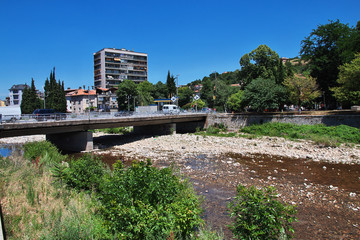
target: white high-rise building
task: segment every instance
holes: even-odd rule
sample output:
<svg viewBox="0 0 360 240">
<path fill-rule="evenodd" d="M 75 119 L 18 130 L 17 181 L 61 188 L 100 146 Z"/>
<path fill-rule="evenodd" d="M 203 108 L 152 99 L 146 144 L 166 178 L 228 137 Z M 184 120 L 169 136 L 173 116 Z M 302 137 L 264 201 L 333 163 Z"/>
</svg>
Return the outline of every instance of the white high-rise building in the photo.
<svg viewBox="0 0 360 240">
<path fill-rule="evenodd" d="M 124 49 L 106 48 L 94 53 L 94 87 L 108 88 L 115 87 L 121 83 L 122 81 L 126 79 L 134 81 L 137 84 L 144 81 L 147 81 L 147 53 L 142 53 L 136 52 Z"/>
</svg>

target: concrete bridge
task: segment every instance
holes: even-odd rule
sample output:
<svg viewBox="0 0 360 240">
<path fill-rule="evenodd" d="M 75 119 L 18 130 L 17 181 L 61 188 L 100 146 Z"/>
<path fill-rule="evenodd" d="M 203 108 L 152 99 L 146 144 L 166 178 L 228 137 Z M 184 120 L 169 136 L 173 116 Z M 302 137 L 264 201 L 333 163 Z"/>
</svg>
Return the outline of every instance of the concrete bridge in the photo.
<svg viewBox="0 0 360 240">
<path fill-rule="evenodd" d="M 0 125 L 0 138 L 40 134 L 46 134 L 46 139 L 54 143 L 60 149 L 68 151 L 85 151 L 93 149 L 93 141 L 92 132 L 87 130 L 107 128 L 123 127 L 128 126 L 134 126 L 134 132 L 142 134 L 152 134 L 157 135 L 168 134 L 172 132 L 178 132 L 182 133 L 195 131 L 197 127 L 204 127 L 207 117 L 207 113 L 188 113 L 190 114 L 166 115 L 162 114 L 152 115 L 134 115 L 126 117 L 110 118 L 102 118 L 76 119 L 70 119 L 58 121 L 39 121 L 10 123 Z"/>
</svg>

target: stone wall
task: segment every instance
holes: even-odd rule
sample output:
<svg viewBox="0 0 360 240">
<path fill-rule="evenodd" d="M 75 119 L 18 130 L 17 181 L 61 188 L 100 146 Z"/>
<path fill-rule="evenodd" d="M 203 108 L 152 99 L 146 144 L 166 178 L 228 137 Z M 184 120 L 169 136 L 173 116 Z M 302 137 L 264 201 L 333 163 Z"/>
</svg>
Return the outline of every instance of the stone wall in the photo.
<svg viewBox="0 0 360 240">
<path fill-rule="evenodd" d="M 360 114 L 348 115 L 285 115 L 280 114 L 272 115 L 265 114 L 267 115 L 256 114 L 252 115 L 248 114 L 212 114 L 208 116 L 207 125 L 208 126 L 221 123 L 225 124 L 229 129 L 237 129 L 254 124 L 260 124 L 268 122 L 273 122 L 292 123 L 301 125 L 304 124 L 312 125 L 315 124 L 324 124 L 328 126 L 346 125 L 358 128 L 360 128 Z"/>
</svg>

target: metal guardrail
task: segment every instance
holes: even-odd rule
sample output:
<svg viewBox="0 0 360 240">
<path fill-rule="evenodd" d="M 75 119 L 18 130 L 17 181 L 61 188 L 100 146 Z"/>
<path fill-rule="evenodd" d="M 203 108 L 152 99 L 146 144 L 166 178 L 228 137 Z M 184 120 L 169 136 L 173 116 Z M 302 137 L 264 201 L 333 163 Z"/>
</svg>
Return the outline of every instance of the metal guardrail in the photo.
<svg viewBox="0 0 360 240">
<path fill-rule="evenodd" d="M 161 111 L 155 112 L 148 112 L 144 113 L 130 112 L 125 111 L 123 112 L 94 112 L 78 114 L 72 113 L 50 114 L 36 115 L 32 114 L 12 115 L 14 116 L 11 121 L 5 121 L 0 119 L 0 124 L 17 124 L 38 122 L 42 122 L 47 121 L 45 122 L 56 121 L 69 121 L 84 120 L 105 119 L 128 118 L 134 118 L 158 116 L 181 115 L 203 114 L 207 112 L 185 112 L 165 114 Z M 9 115 L 5 117 L 9 120 Z M 5 115 L 3 115 L 2 118 L 3 120 Z"/>
</svg>

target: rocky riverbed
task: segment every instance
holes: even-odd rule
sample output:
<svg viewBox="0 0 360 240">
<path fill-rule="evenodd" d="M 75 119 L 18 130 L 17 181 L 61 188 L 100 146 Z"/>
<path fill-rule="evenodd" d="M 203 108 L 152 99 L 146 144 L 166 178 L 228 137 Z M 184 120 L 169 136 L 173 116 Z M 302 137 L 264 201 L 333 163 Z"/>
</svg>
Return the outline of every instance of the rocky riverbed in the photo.
<svg viewBox="0 0 360 240">
<path fill-rule="evenodd" d="M 226 226 L 232 223 L 226 206 L 236 194 L 236 186 L 240 184 L 248 186 L 253 185 L 259 187 L 274 186 L 277 190 L 282 201 L 297 206 L 298 212 L 297 216 L 298 220 L 294 225 L 296 234 L 294 239 L 360 239 L 360 146 L 323 147 L 308 141 L 291 141 L 280 138 L 267 137 L 251 139 L 241 138 L 204 137 L 191 134 L 176 134 L 164 136 L 131 139 L 126 137 L 110 136 L 99 136 L 94 138 L 96 145 L 101 149 L 94 151 L 110 160 L 120 159 L 125 162 L 134 159 L 152 159 L 154 165 L 160 167 L 175 166 L 183 176 L 188 177 L 192 182 L 196 191 L 204 197 L 205 221 L 218 230 L 222 229 L 227 239 L 231 239 L 232 234 Z"/>
<path fill-rule="evenodd" d="M 104 161 L 111 163 L 119 159 L 125 162 L 130 162 L 134 159 L 142 160 L 148 158 L 152 159 L 154 166 L 163 167 L 172 165 L 185 177 L 190 179 L 198 193 L 204 196 L 204 219 L 216 229 L 222 229 L 228 240 L 232 235 L 226 226 L 231 223 L 226 206 L 236 194 L 236 186 L 240 184 L 248 186 L 253 185 L 258 187 L 271 186 L 276 187 L 280 199 L 286 203 L 296 205 L 298 210 L 297 216 L 298 220 L 294 225 L 296 234 L 294 239 L 360 239 L 360 146 L 323 147 L 308 141 L 291 141 L 280 138 L 267 137 L 250 139 L 244 138 L 232 138 L 206 137 L 189 134 L 178 134 L 154 137 L 148 137 L 127 135 L 123 136 L 95 133 L 94 138 L 94 144 L 96 148 L 92 153 L 104 156 Z M 1 139 L 1 143 L 32 141 L 21 138 Z M 42 140 L 41 136 L 37 136 L 36 140 Z"/>
</svg>

